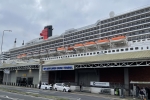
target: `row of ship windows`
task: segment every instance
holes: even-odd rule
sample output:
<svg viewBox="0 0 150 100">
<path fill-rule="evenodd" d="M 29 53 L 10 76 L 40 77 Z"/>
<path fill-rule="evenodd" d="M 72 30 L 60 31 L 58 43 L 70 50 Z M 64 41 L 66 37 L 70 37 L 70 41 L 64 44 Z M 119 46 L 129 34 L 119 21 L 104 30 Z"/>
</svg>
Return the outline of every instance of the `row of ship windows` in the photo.
<svg viewBox="0 0 150 100">
<path fill-rule="evenodd" d="M 150 22 L 150 18 L 148 19 L 146 19 L 133 22 L 120 25 L 112 27 L 106 29 L 102 29 L 101 32 L 105 32 L 114 30 L 127 27 L 131 26 L 135 26 L 134 25 L 138 27 L 137 25 L 140 24 L 142 24 Z"/>
<path fill-rule="evenodd" d="M 148 35 L 137 36 L 135 37 L 128 37 L 128 41 L 138 40 L 148 38 L 150 38 L 150 34 L 146 34 Z"/>
<path fill-rule="evenodd" d="M 146 14 L 137 16 L 125 19 L 121 19 L 118 21 L 107 24 L 103 25 L 101 25 L 101 28 L 103 28 L 115 25 L 124 23 L 134 21 L 134 20 L 137 21 L 135 20 L 146 18 L 146 17 L 149 18 L 150 14 L 150 13 L 148 13 Z"/>
<path fill-rule="evenodd" d="M 85 34 L 81 34 L 76 36 L 68 37 L 67 37 L 63 40 L 69 40 L 79 38 L 91 35 L 98 34 L 100 32 L 98 31 L 93 31 L 95 32 L 90 32 Z"/>
<path fill-rule="evenodd" d="M 150 32 L 150 30 L 140 30 L 142 31 L 137 31 L 124 34 L 126 36 L 130 36 L 143 34 L 148 33 Z M 102 37 L 112 35 L 114 35 L 118 32 L 114 32 L 112 33 L 106 33 L 99 35 Z M 119 31 L 118 33 L 120 33 Z"/>
<path fill-rule="evenodd" d="M 101 34 L 105 34 L 107 35 L 105 36 L 111 35 L 118 34 L 119 33 L 132 31 L 141 29 L 150 27 L 150 23 L 148 24 L 142 25 L 135 27 L 133 27 L 122 29 L 116 31 L 112 31 L 105 33 L 100 34 L 102 35 L 100 36 L 104 36 L 104 35 Z"/>
<path fill-rule="evenodd" d="M 139 50 L 143 50 L 143 47 L 139 48 L 140 47 L 137 47 L 133 48 L 128 48 L 122 49 L 112 50 L 104 51 L 104 53 L 109 53 L 113 52 L 113 53 L 121 51 L 122 53 L 122 51 L 126 51 Z M 149 49 L 149 47 L 148 47 L 145 49 Z"/>
<path fill-rule="evenodd" d="M 140 14 L 150 11 L 150 8 L 144 8 L 146 9 L 142 9 L 137 11 L 132 12 L 122 15 L 112 18 L 101 21 L 101 25 L 102 24 L 113 21 L 123 18 L 129 17 Z"/>
<path fill-rule="evenodd" d="M 72 38 L 68 39 L 70 38 L 64 40 L 67 41 L 75 39 L 73 40 L 76 42 L 75 40 L 81 41 L 84 40 L 92 39 L 98 37 L 97 35 L 90 35 L 92 36 L 87 35 L 87 37 L 83 36 L 81 36 L 77 38 Z"/>
<path fill-rule="evenodd" d="M 68 41 L 63 43 L 67 44 L 77 42 L 78 42 L 90 39 L 98 38 L 98 36 L 96 34 L 95 36 L 85 37 L 86 38 L 83 37 L 77 38 L 73 40 L 72 39 L 68 39 L 72 41 L 70 41 L 66 40 Z"/>
<path fill-rule="evenodd" d="M 67 37 L 68 37 L 81 34 L 82 33 L 93 31 L 99 29 L 99 26 L 92 28 L 83 30 L 78 32 L 73 33 L 65 35 L 64 34 L 64 38 Z"/>
</svg>

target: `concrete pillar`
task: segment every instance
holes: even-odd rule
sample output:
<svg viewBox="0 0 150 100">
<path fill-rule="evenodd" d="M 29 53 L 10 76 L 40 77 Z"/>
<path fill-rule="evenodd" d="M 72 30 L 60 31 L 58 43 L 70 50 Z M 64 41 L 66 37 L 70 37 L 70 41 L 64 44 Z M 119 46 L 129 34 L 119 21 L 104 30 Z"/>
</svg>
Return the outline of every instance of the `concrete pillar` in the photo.
<svg viewBox="0 0 150 100">
<path fill-rule="evenodd" d="M 129 73 L 128 68 L 124 68 L 124 88 L 126 89 L 127 93 L 128 95 L 129 93 Z"/>
<path fill-rule="evenodd" d="M 79 82 L 78 75 L 78 70 L 75 70 L 75 80 L 77 86 L 78 84 L 78 80 Z"/>
<path fill-rule="evenodd" d="M 39 68 L 39 90 L 41 87 L 41 83 L 42 85 L 41 81 L 42 83 L 42 63 L 40 63 Z"/>
</svg>

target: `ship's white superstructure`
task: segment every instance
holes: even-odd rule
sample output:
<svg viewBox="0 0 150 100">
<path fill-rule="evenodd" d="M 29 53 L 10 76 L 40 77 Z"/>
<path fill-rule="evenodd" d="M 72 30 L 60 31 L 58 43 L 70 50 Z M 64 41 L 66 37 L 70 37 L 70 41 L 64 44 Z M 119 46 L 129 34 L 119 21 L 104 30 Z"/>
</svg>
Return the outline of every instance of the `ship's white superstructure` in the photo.
<svg viewBox="0 0 150 100">
<path fill-rule="evenodd" d="M 43 58 L 41 59 L 48 60 L 64 59 L 67 58 L 89 56 L 105 54 L 121 53 L 128 52 L 133 52 L 145 50 L 150 50 L 150 7 L 146 7 L 134 11 L 128 12 L 126 13 L 101 20 L 99 20 L 94 24 L 84 27 L 77 29 L 72 29 L 65 31 L 62 35 L 54 37 L 48 37 L 47 41 L 42 39 L 44 38 L 38 38 L 26 43 L 26 45 L 19 47 L 13 48 L 9 50 L 10 54 L 10 58 L 11 60 L 18 59 L 24 59 L 26 60 L 31 58 L 36 59 Z M 42 31 L 47 33 L 47 30 Z"/>
</svg>

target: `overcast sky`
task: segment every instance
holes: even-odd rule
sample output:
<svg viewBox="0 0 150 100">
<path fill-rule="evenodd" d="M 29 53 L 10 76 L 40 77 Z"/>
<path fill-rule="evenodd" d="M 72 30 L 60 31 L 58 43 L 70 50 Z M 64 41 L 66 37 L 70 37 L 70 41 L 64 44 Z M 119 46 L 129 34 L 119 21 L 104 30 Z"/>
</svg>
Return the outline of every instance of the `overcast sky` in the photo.
<svg viewBox="0 0 150 100">
<path fill-rule="evenodd" d="M 13 47 L 15 38 L 17 38 L 17 47 L 22 45 L 24 39 L 25 43 L 33 39 L 40 37 L 40 33 L 46 25 L 53 25 L 54 30 L 53 31 L 53 36 L 55 35 L 59 35 L 63 33 L 67 30 L 73 28 L 78 28 L 92 24 L 96 23 L 97 20 L 102 19 L 109 17 L 109 13 L 110 11 L 114 11 L 116 15 L 132 10 L 137 9 L 143 7 L 150 6 L 150 0 L 0 0 L 0 44 L 2 40 L 1 37 L 4 29 L 5 30 L 12 30 L 12 32 L 9 32 L 5 31 L 4 41 L 3 46 L 3 51 L 9 50 L 9 49 Z"/>
</svg>

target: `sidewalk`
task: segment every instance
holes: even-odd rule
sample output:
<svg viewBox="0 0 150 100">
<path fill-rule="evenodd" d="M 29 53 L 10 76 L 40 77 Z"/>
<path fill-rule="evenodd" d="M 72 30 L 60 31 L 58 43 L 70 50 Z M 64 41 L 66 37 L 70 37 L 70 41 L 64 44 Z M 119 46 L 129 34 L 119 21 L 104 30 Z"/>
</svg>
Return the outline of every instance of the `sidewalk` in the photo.
<svg viewBox="0 0 150 100">
<path fill-rule="evenodd" d="M 91 96 L 100 97 L 111 98 L 111 100 L 139 100 L 141 99 L 131 97 L 129 96 L 122 97 L 113 95 L 101 94 L 91 93 L 83 92 L 73 91 L 73 93 L 77 93 L 77 94 Z"/>
<path fill-rule="evenodd" d="M 98 97 L 107 98 L 113 100 L 139 100 L 141 99 L 134 98 L 130 96 L 126 96 L 123 98 L 122 98 L 119 96 L 112 95 L 106 94 L 101 94 L 91 93 L 83 91 L 84 92 L 75 91 L 69 92 L 72 94 L 84 95 Z M 30 87 L 24 87 L 18 86 L 4 85 L 0 85 L 0 87 L 6 86 L 10 87 L 14 87 L 27 88 L 29 89 Z M 37 88 L 33 88 L 34 89 L 39 89 Z M 31 89 L 32 89 L 32 88 L 31 88 Z"/>
</svg>

